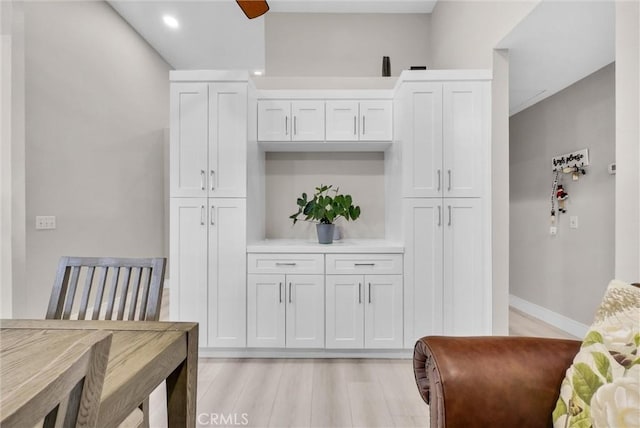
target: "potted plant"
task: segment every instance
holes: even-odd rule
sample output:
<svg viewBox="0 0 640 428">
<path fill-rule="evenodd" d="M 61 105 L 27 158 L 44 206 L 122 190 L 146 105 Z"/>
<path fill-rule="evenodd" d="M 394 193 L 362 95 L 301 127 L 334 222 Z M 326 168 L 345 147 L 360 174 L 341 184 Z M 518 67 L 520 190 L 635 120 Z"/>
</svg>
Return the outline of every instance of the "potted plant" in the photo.
<svg viewBox="0 0 640 428">
<path fill-rule="evenodd" d="M 337 186 L 334 190 L 333 185 L 321 185 L 320 187 L 316 187 L 312 199 L 308 199 L 308 195 L 304 193 L 297 199 L 298 211 L 290 216 L 294 224 L 303 216 L 302 220 L 316 223 L 319 244 L 328 244 L 333 243 L 334 223 L 338 218 L 342 217 L 348 220 L 356 220 L 360 215 L 361 211 L 359 206 L 354 206 L 351 195 L 341 195 Z"/>
</svg>

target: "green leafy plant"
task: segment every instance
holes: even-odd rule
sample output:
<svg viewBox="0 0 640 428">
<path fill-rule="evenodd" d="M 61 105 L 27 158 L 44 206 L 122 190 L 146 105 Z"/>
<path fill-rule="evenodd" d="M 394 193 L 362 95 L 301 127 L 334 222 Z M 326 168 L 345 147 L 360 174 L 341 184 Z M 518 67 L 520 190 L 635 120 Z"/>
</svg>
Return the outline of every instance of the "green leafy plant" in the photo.
<svg viewBox="0 0 640 428">
<path fill-rule="evenodd" d="M 342 217 L 348 220 L 356 220 L 360 215 L 361 211 L 359 206 L 354 206 L 351 195 L 341 195 L 337 186 L 334 190 L 333 185 L 321 185 L 320 187 L 316 187 L 312 199 L 308 199 L 308 195 L 304 193 L 297 199 L 298 211 L 290 216 L 294 224 L 300 220 L 324 224 L 333 224 L 338 218 Z"/>
</svg>

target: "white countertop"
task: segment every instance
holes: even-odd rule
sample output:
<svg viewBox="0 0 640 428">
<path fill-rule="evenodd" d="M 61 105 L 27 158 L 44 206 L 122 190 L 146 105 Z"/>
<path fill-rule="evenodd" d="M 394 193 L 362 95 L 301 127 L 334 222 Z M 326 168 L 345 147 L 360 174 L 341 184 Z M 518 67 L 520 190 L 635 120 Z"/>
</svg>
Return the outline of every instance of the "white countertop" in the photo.
<svg viewBox="0 0 640 428">
<path fill-rule="evenodd" d="M 316 241 L 297 239 L 270 239 L 251 243 L 247 247 L 247 253 L 404 253 L 404 247 L 402 243 L 381 239 L 348 239 L 334 240 L 332 244 L 320 244 Z"/>
</svg>

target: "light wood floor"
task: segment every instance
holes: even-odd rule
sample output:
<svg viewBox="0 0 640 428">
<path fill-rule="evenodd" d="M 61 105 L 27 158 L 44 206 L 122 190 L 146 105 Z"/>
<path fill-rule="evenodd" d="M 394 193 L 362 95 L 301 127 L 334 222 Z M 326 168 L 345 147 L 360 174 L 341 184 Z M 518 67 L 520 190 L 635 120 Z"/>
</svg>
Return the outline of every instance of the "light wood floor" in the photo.
<svg viewBox="0 0 640 428">
<path fill-rule="evenodd" d="M 197 412 L 201 426 L 305 427 L 428 427 L 428 407 L 420 398 L 415 385 L 411 360 L 349 359 L 226 359 L 200 358 L 199 363 Z M 510 312 L 510 335 L 573 338 L 566 333 L 512 308 Z M 151 395 L 151 428 L 166 427 L 165 391 L 162 385 Z M 162 319 L 168 319 L 168 299 L 164 298 Z"/>
</svg>

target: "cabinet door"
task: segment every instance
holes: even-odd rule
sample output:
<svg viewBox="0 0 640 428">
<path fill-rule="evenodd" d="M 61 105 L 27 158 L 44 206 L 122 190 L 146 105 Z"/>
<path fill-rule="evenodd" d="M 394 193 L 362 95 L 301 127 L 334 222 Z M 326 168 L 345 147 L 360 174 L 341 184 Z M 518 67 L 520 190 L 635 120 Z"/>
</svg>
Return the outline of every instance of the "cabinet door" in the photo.
<svg viewBox="0 0 640 428">
<path fill-rule="evenodd" d="M 208 87 L 206 83 L 172 83 L 170 91 L 170 193 L 172 197 L 202 197 L 207 195 L 207 187 L 208 121 Z"/>
<path fill-rule="evenodd" d="M 324 275 L 286 275 L 286 295 L 287 299 L 286 320 L 286 348 L 323 348 L 325 335 L 324 308 Z"/>
<path fill-rule="evenodd" d="M 405 249 L 404 258 L 404 347 L 412 349 L 417 339 L 427 335 L 442 334 L 443 276 L 443 231 L 444 225 L 443 198 L 437 198 L 403 199 Z"/>
<path fill-rule="evenodd" d="M 403 191 L 404 197 L 437 197 L 442 196 L 443 177 L 442 159 L 443 155 L 442 146 L 442 83 L 408 83 L 404 93 L 405 110 L 408 116 L 402 121 L 406 129 L 403 148 L 404 169 L 403 167 Z"/>
<path fill-rule="evenodd" d="M 444 83 L 443 102 L 443 136 L 444 158 L 443 171 L 445 175 L 444 196 L 449 197 L 481 197 L 483 185 L 483 172 L 486 168 L 484 155 L 487 136 L 482 123 L 486 121 L 484 111 L 483 92 L 484 84 L 477 82 Z"/>
<path fill-rule="evenodd" d="M 365 348 L 401 348 L 403 343 L 402 280 L 402 275 L 364 275 L 365 297 Z"/>
<path fill-rule="evenodd" d="M 475 335 L 489 333 L 485 327 L 485 313 L 484 308 L 488 303 L 489 296 L 485 296 L 485 290 L 482 255 L 483 244 L 481 202 L 480 198 L 464 198 L 460 199 L 444 199 L 446 212 L 444 239 L 444 329 L 443 333 L 447 335 Z"/>
<path fill-rule="evenodd" d="M 291 140 L 291 120 L 290 101 L 264 100 L 258 102 L 258 141 L 287 141 Z"/>
<path fill-rule="evenodd" d="M 392 140 L 392 101 L 361 101 L 359 106 L 360 112 L 360 141 L 388 141 Z"/>
<path fill-rule="evenodd" d="M 266 347 L 279 348 L 285 346 L 285 275 L 265 275 L 253 274 L 248 276 L 247 317 L 248 321 L 247 332 L 247 347 Z"/>
<path fill-rule="evenodd" d="M 246 347 L 246 203 L 244 198 L 216 198 L 209 200 L 209 255 L 208 259 L 209 275 L 209 286 L 208 307 L 209 318 L 208 343 L 210 347 Z"/>
<path fill-rule="evenodd" d="M 359 105 L 357 101 L 326 101 L 326 141 L 357 141 L 359 133 L 358 129 L 359 117 Z"/>
<path fill-rule="evenodd" d="M 247 83 L 210 83 L 209 88 L 209 107 L 210 127 L 209 132 L 208 193 L 210 197 L 246 197 L 247 155 Z"/>
<path fill-rule="evenodd" d="M 171 280 L 171 319 L 182 321 L 191 321 L 199 323 L 199 346 L 204 347 L 208 346 L 208 315 L 207 304 L 208 298 L 207 275 L 207 202 L 205 198 L 171 198 L 170 205 L 170 258 Z"/>
<path fill-rule="evenodd" d="M 330 349 L 358 349 L 364 347 L 364 275 L 326 275 L 326 347 Z"/>
<path fill-rule="evenodd" d="M 325 116 L 324 101 L 293 101 L 291 107 L 293 119 L 292 141 L 324 141 L 325 137 Z"/>
</svg>

